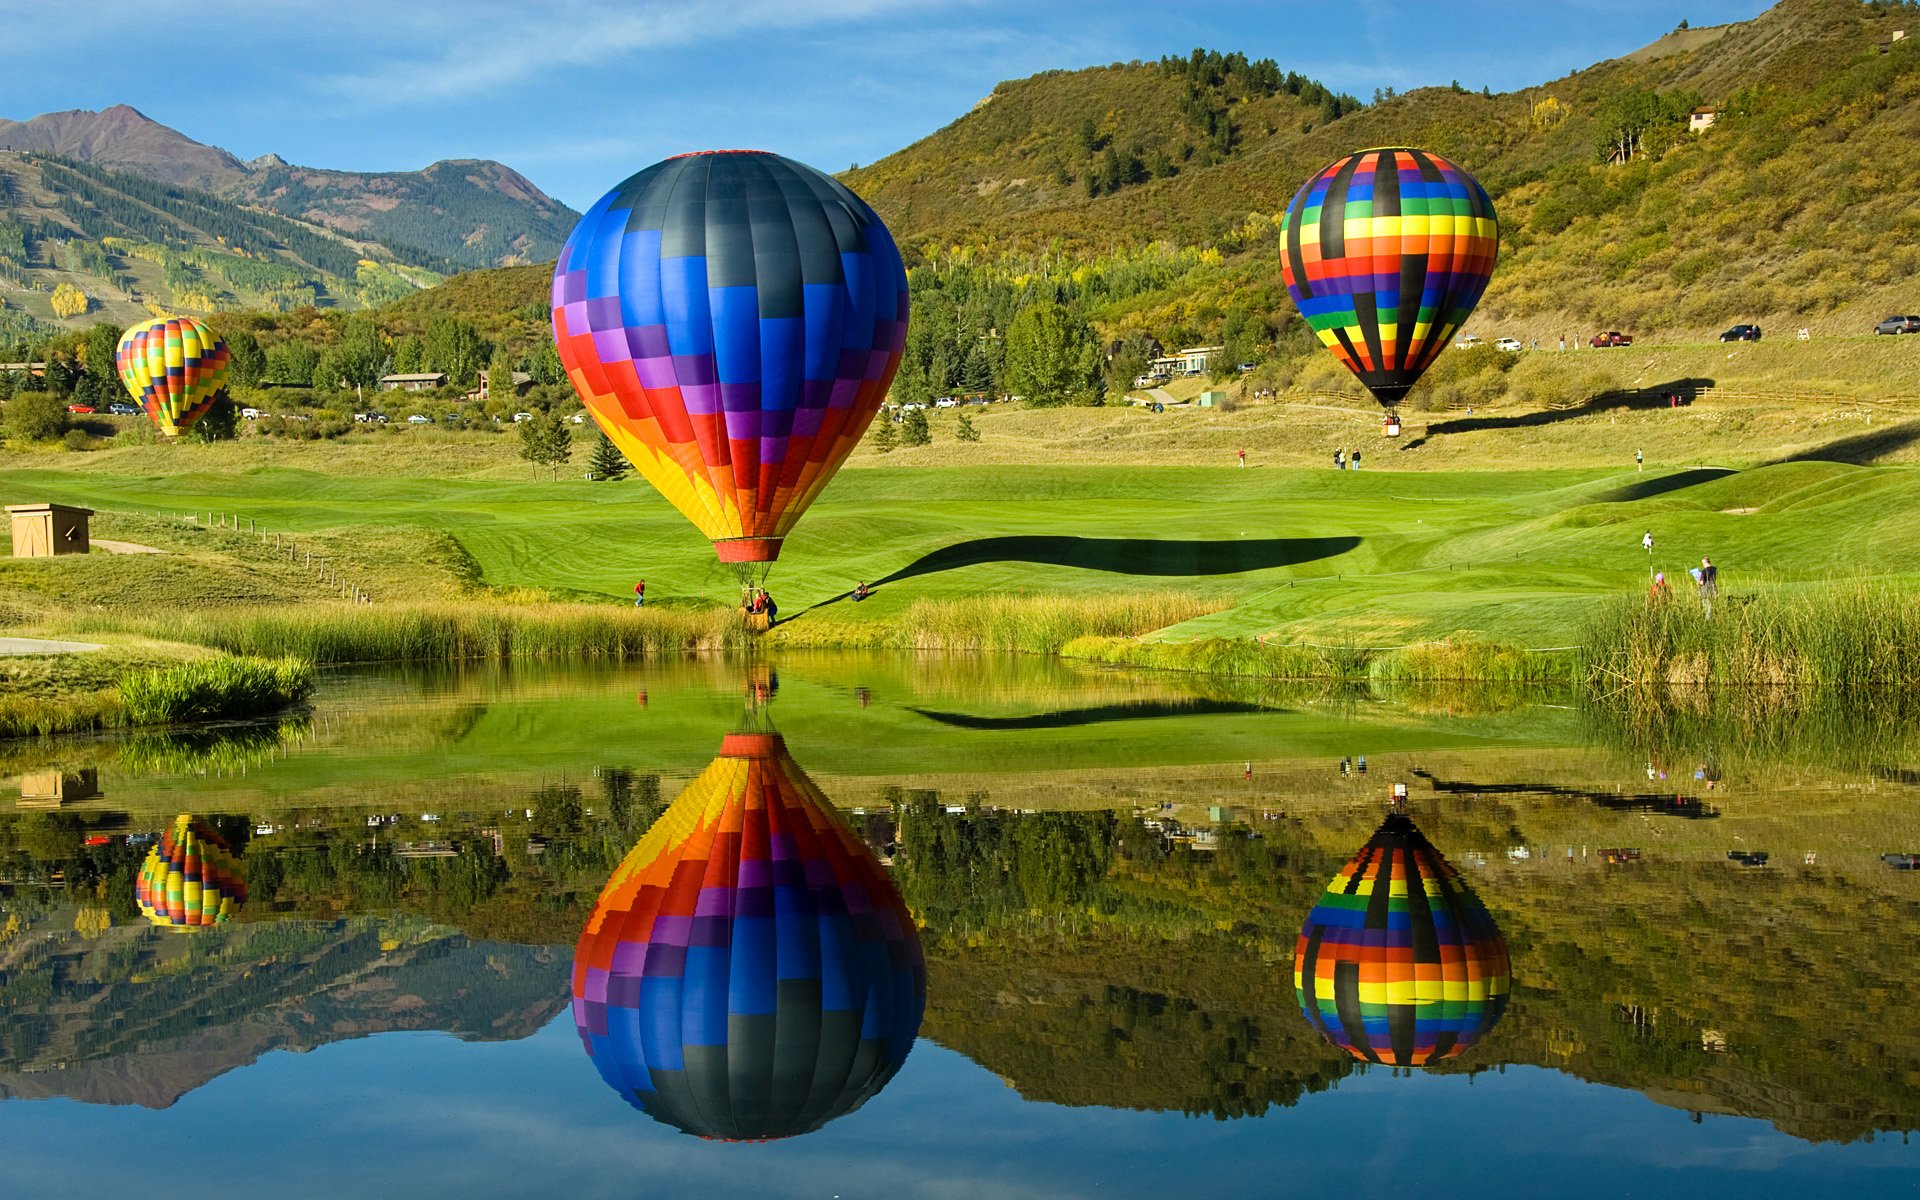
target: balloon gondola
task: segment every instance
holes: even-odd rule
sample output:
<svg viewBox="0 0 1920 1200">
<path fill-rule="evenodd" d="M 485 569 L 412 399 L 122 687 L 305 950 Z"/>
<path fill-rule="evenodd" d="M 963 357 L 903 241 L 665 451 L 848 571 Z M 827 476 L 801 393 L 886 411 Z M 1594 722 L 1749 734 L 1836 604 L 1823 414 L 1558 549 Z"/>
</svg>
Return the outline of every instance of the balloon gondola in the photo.
<svg viewBox="0 0 1920 1200">
<path fill-rule="evenodd" d="M 848 188 L 819 171 L 774 154 L 755 151 L 714 151 L 668 158 L 625 180 L 588 209 L 560 253 L 553 276 L 551 308 L 556 350 L 588 413 L 643 477 L 712 541 L 719 560 L 747 571 L 777 558 L 784 538 L 861 438 L 881 406 L 901 357 L 908 320 L 907 280 L 899 252 L 881 219 Z"/>
<path fill-rule="evenodd" d="M 209 411 L 226 387 L 231 352 L 207 325 L 192 317 L 159 317 L 132 326 L 122 336 L 116 348 L 115 365 L 130 394 L 164 435 L 172 437 L 185 432 Z"/>
<path fill-rule="evenodd" d="M 1506 941 L 1482 902 L 1404 813 L 1394 810 L 1357 855 L 1340 870 L 1308 916 L 1295 946 L 1294 983 L 1303 1014 L 1329 1042 L 1359 1060 L 1397 1067 L 1415 1067 L 1458 1056 L 1475 1044 L 1502 1018 L 1509 997 L 1511 972 Z"/>
<path fill-rule="evenodd" d="M 140 910 L 154 925 L 176 929 L 200 928 L 227 922 L 249 896 L 240 862 L 222 838 L 206 822 L 189 814 L 180 814 L 148 854 L 135 880 L 135 899 Z"/>
<path fill-rule="evenodd" d="M 926 997 L 925 963 L 914 922 L 884 869 L 790 756 L 777 733 L 735 733 L 621 863 L 599 897 L 578 943 L 573 974 L 573 1012 L 582 1042 L 604 1080 L 638 1109 L 687 1133 L 718 1140 L 765 1140 L 805 1134 L 857 1108 L 887 1085 L 908 1055 L 921 1023 Z"/>
<path fill-rule="evenodd" d="M 1395 147 L 1365 150 L 1334 161 L 1307 181 L 1293 198 L 1283 218 L 1281 262 L 1283 279 L 1299 312 L 1320 339 L 1389 412 L 1382 433 L 1398 435 L 1397 406 L 1445 348 L 1482 298 L 1498 256 L 1498 221 L 1488 194 L 1472 175 L 1446 159 L 1422 150 Z"/>
</svg>

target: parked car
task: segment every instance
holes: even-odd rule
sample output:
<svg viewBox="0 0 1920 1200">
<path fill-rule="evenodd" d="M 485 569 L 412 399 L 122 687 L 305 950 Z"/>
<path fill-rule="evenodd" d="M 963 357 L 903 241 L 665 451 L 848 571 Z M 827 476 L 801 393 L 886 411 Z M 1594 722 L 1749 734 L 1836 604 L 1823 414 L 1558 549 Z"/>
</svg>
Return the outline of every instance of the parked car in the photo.
<svg viewBox="0 0 1920 1200">
<path fill-rule="evenodd" d="M 940 397 L 935 402 L 935 407 L 940 409 L 953 408 L 958 406 L 959 402 L 956 398 L 950 397 Z"/>
<path fill-rule="evenodd" d="M 433 423 L 431 418 L 422 414 L 413 414 L 408 417 L 408 423 L 415 425 L 424 425 Z"/>
<path fill-rule="evenodd" d="M 1475 335 L 1463 335 L 1455 344 L 1456 348 L 1463 349 L 1470 349 L 1481 344 L 1481 339 Z"/>
<path fill-rule="evenodd" d="M 67 405 L 66 411 L 75 414 L 92 414 L 96 411 L 94 407 L 90 405 L 76 403 Z"/>
<path fill-rule="evenodd" d="M 532 420 L 534 415 L 529 412 L 518 412 L 513 415 L 513 423 L 519 423 Z"/>
<path fill-rule="evenodd" d="M 1761 339 L 1762 333 L 1760 326 L 1750 324 L 1737 324 L 1721 334 L 1719 338 L 1720 342 L 1725 343 L 1738 341 L 1755 342 Z"/>
<path fill-rule="evenodd" d="M 1590 348 L 1631 346 L 1634 342 L 1630 335 L 1617 331 L 1604 331 L 1593 336 L 1589 342 Z"/>
<path fill-rule="evenodd" d="M 246 407 L 241 410 L 242 418 L 250 421 L 259 419 L 264 415 L 262 411 L 254 407 Z"/>
<path fill-rule="evenodd" d="M 570 419 L 572 424 L 580 425 L 585 423 L 587 415 L 583 412 L 572 414 Z"/>
<path fill-rule="evenodd" d="M 137 415 L 142 411 L 139 407 L 131 403 L 123 401 L 117 401 L 110 404 L 108 410 L 110 414 L 127 416 Z"/>
<path fill-rule="evenodd" d="M 1501 337 L 1494 342 L 1495 348 L 1505 352 L 1520 352 L 1523 348 L 1522 343 L 1518 339 L 1510 337 Z"/>
<path fill-rule="evenodd" d="M 1874 331 L 1876 335 L 1895 335 L 1907 333 L 1920 333 L 1920 316 L 1911 315 L 1901 316 L 1897 315 L 1888 317 L 1876 325 Z"/>
</svg>

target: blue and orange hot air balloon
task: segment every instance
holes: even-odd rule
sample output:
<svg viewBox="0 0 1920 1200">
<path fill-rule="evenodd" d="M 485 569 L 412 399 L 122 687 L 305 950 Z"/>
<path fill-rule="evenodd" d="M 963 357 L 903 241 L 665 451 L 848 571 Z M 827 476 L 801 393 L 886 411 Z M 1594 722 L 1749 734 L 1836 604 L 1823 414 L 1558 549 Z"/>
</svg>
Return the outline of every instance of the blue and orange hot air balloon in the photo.
<svg viewBox="0 0 1920 1200">
<path fill-rule="evenodd" d="M 226 386 L 231 352 L 207 325 L 191 317 L 160 317 L 136 325 L 125 331 L 116 348 L 116 367 L 128 391 L 164 435 L 171 437 L 185 432 L 209 410 Z"/>
<path fill-rule="evenodd" d="M 771 733 L 729 734 L 717 759 L 688 786 L 615 871 L 596 903 L 577 946 L 573 976 L 573 1016 L 586 1049 L 604 1080 L 633 1105 L 683 1132 L 717 1140 L 765 1140 L 807 1133 L 862 1105 L 895 1075 L 912 1047 L 924 1013 L 927 975 L 916 927 L 887 874 Z"/>
<path fill-rule="evenodd" d="M 135 881 L 135 899 L 141 911 L 154 925 L 177 929 L 199 928 L 227 922 L 247 899 L 248 893 L 240 862 L 219 834 L 201 819 L 181 813 L 148 854 Z"/>
<path fill-rule="evenodd" d="M 768 152 L 716 151 L 673 157 L 643 170 L 608 192 L 582 218 L 559 255 L 553 280 L 552 318 L 558 355 L 589 413 L 644 477 L 710 539 L 723 563 L 772 562 L 791 528 L 857 443 L 881 406 L 900 359 L 908 321 L 907 279 L 895 243 L 876 213 L 844 186 L 812 168 Z"/>
<path fill-rule="evenodd" d="M 1359 1060 L 1397 1067 L 1415 1067 L 1460 1055 L 1486 1034 L 1505 1012 L 1512 977 L 1506 942 L 1484 905 L 1406 815 L 1392 812 L 1361 851 L 1340 870 L 1306 920 L 1295 948 L 1294 982 L 1303 1013 L 1328 1041 Z"/>
<path fill-rule="evenodd" d="M 1496 267 L 1498 222 L 1489 196 L 1472 175 L 1440 156 L 1411 148 L 1377 148 L 1351 154 L 1327 166 L 1301 187 L 1285 213 L 1282 232 L 1281 272 L 1293 301 L 1322 342 L 1388 410 L 1393 410 L 1448 344 L 1480 300 Z"/>
</svg>

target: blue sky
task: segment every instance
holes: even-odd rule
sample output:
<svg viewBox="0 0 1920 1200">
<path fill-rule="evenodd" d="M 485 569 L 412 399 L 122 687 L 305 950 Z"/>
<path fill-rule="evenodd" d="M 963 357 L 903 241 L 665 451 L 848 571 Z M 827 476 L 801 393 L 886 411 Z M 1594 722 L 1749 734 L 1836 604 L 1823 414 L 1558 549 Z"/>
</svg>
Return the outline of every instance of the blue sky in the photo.
<svg viewBox="0 0 1920 1200">
<path fill-rule="evenodd" d="M 564 0 L 299 0 L 215 0 L 158 9 L 148 0 L 0 0 L 0 116 L 22 119 L 46 111 L 129 103 L 161 122 L 247 158 L 273 151 L 302 165 L 365 170 L 413 169 L 450 156 L 498 158 L 580 210 L 628 174 L 672 152 L 719 147 L 770 148 L 832 171 L 879 158 L 954 120 L 1002 79 L 1208 47 L 1266 57 L 1366 99 L 1382 85 L 1400 90 L 1453 80 L 1502 91 L 1548 80 L 1643 45 L 1686 19 L 1696 26 L 1750 18 L 1767 7 L 1762 0 L 1487 0 L 1477 3 L 1406 0 L 1215 0 L 1203 6 L 1112 0 L 735 0 L 720 3 Z"/>
</svg>

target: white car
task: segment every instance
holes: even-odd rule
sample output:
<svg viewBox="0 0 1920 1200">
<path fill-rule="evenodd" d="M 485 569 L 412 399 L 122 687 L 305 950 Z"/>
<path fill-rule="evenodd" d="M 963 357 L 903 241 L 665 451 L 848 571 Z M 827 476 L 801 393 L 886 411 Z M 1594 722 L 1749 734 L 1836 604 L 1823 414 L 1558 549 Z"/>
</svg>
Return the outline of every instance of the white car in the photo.
<svg viewBox="0 0 1920 1200">
<path fill-rule="evenodd" d="M 1520 340 L 1510 337 L 1498 338 L 1494 343 L 1496 349 L 1507 352 L 1518 352 L 1522 350 L 1523 346 Z"/>
<path fill-rule="evenodd" d="M 246 407 L 241 410 L 241 414 L 243 418 L 250 421 L 259 419 L 265 415 L 262 410 L 252 407 Z"/>
<path fill-rule="evenodd" d="M 529 412 L 518 412 L 513 415 L 513 421 L 516 423 L 532 420 L 534 415 Z"/>
<path fill-rule="evenodd" d="M 580 425 L 585 423 L 586 417 L 586 413 L 577 413 L 572 415 L 571 420 L 572 424 Z"/>
<path fill-rule="evenodd" d="M 959 401 L 952 397 L 942 397 L 935 401 L 935 408 L 944 409 L 958 407 Z"/>
<path fill-rule="evenodd" d="M 1456 348 L 1463 349 L 1470 349 L 1476 347 L 1481 344 L 1481 339 L 1475 335 L 1464 335 L 1456 343 Z"/>
<path fill-rule="evenodd" d="M 414 414 L 408 417 L 408 423 L 415 425 L 432 424 L 431 418 L 421 414 Z"/>
</svg>

